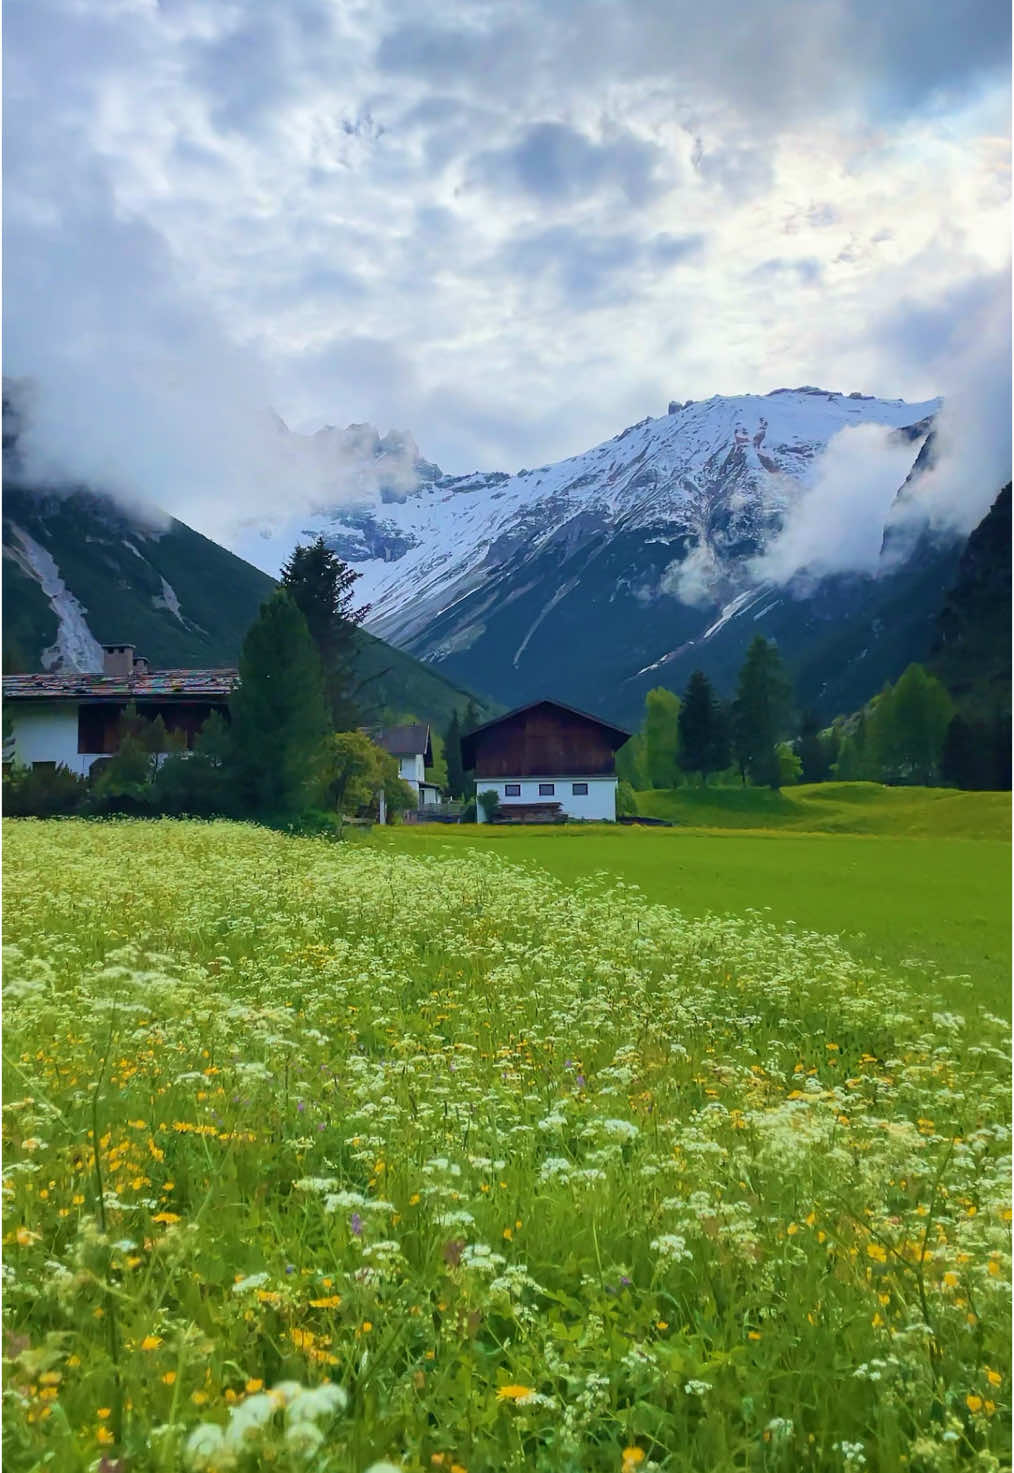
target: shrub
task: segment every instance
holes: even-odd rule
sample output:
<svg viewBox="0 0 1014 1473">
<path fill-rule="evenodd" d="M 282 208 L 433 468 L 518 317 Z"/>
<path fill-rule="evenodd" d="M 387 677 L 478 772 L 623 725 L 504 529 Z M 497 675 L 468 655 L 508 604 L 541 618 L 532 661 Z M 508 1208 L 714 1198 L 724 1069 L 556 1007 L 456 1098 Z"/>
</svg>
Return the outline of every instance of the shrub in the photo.
<svg viewBox="0 0 1014 1473">
<path fill-rule="evenodd" d="M 621 780 L 618 784 L 616 798 L 616 810 L 617 816 L 632 816 L 638 814 L 638 809 L 635 791 L 629 782 Z"/>
<path fill-rule="evenodd" d="M 63 764 L 51 767 L 41 765 L 25 766 L 15 763 L 3 774 L 3 807 L 5 815 L 15 817 L 47 817 L 75 814 L 82 810 L 88 791 L 88 781 L 74 773 Z"/>
<path fill-rule="evenodd" d="M 486 821 L 491 822 L 499 812 L 500 806 L 499 794 L 494 790 L 485 790 L 478 795 L 478 804 L 482 810 Z"/>
</svg>

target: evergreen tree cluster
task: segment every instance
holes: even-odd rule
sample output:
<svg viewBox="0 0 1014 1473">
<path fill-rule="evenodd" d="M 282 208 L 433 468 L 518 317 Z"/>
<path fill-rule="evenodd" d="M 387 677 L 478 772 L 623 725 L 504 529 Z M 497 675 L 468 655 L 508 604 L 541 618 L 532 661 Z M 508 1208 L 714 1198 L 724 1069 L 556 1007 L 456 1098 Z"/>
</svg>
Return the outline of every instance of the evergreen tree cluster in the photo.
<svg viewBox="0 0 1014 1473">
<path fill-rule="evenodd" d="M 964 788 L 1009 789 L 1011 784 L 1011 729 L 1009 716 L 1000 709 L 991 721 L 958 714 L 945 687 L 920 664 L 911 664 L 894 685 L 888 685 L 862 712 L 822 729 L 814 712 L 805 709 L 795 718 L 791 685 L 775 644 L 757 635 L 747 651 L 732 701 L 723 704 L 703 671 L 694 671 L 681 698 L 661 687 L 647 693 L 642 728 L 617 754 L 617 775 L 633 789 L 668 788 L 692 778 L 704 785 L 716 773 L 729 781 L 733 771 L 741 783 L 778 788 L 795 782 L 818 783 L 834 780 L 868 780 L 891 784 L 943 785 Z"/>
</svg>

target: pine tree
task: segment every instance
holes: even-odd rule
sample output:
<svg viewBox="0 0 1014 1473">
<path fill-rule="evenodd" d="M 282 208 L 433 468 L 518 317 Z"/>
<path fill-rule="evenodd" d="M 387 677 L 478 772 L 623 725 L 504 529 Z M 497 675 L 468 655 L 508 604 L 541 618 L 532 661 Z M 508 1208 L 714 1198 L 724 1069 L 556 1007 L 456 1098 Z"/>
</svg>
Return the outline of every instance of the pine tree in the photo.
<svg viewBox="0 0 1014 1473">
<path fill-rule="evenodd" d="M 473 699 L 469 697 L 461 720 L 460 737 L 465 737 L 477 728 L 481 723 L 480 713 Z M 474 796 L 474 772 L 463 768 L 462 783 L 462 798 L 468 798 Z"/>
<path fill-rule="evenodd" d="M 831 758 L 826 741 L 822 738 L 817 717 L 811 709 L 802 714 L 799 736 L 796 745 L 796 753 L 802 765 L 802 781 L 806 783 L 821 783 L 826 781 L 830 772 Z"/>
<path fill-rule="evenodd" d="M 230 702 L 231 723 L 229 769 L 242 810 L 267 817 L 289 817 L 319 801 L 325 784 L 326 742 L 330 724 L 324 695 L 320 661 L 303 615 L 286 589 L 279 589 L 264 603 L 244 642 L 239 665 L 239 683 Z"/>
<path fill-rule="evenodd" d="M 780 781 L 780 767 L 776 746 L 788 721 L 790 706 L 790 689 L 776 645 L 757 635 L 750 645 L 738 679 L 737 691 L 732 710 L 732 740 L 736 761 L 744 782 L 748 777 L 752 783 L 778 788 Z"/>
<path fill-rule="evenodd" d="M 358 629 L 369 610 L 369 605 L 353 609 L 353 586 L 361 575 L 344 562 L 318 537 L 313 544 L 296 546 L 282 570 L 281 582 L 303 614 L 320 660 L 331 723 L 335 730 L 352 730 L 360 717 L 355 700 L 355 664 L 358 647 Z"/>
<path fill-rule="evenodd" d="M 456 800 L 464 796 L 464 774 L 461 757 L 461 729 L 457 711 L 455 707 L 444 737 L 445 755 L 447 770 L 447 784 L 449 795 Z"/>
<path fill-rule="evenodd" d="M 940 761 L 940 775 L 944 786 L 962 789 L 976 789 L 985 785 L 979 780 L 980 770 L 988 759 L 988 750 L 983 739 L 987 735 L 981 727 L 977 730 L 959 714 L 955 714 L 948 726 Z"/>
<path fill-rule="evenodd" d="M 706 785 L 708 773 L 721 770 L 729 763 L 728 738 L 724 713 L 712 686 L 702 671 L 693 671 L 683 696 L 678 715 L 679 762 L 684 771 L 700 773 L 702 784 Z"/>
<path fill-rule="evenodd" d="M 671 788 L 677 785 L 679 778 L 679 730 L 678 723 L 680 704 L 676 694 L 663 687 L 657 687 L 647 693 L 645 699 L 645 712 L 641 735 L 643 772 L 648 784 L 653 788 Z"/>
</svg>

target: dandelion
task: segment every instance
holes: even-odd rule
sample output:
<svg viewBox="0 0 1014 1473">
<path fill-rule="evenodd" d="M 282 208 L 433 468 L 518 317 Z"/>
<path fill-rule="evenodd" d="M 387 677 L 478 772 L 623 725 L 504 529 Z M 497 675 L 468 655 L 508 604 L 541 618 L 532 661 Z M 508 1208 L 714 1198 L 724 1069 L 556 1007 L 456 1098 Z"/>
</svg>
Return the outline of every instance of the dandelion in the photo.
<svg viewBox="0 0 1014 1473">
<path fill-rule="evenodd" d="M 504 1401 L 523 1402 L 534 1394 L 535 1389 L 518 1383 L 499 1386 L 497 1393 L 498 1399 Z"/>
</svg>

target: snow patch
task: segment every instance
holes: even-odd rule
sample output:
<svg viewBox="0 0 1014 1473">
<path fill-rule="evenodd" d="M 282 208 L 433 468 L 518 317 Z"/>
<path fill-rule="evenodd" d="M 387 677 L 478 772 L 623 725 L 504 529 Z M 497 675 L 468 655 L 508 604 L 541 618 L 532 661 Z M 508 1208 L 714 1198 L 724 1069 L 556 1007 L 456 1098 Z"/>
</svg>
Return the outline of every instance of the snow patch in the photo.
<svg viewBox="0 0 1014 1473">
<path fill-rule="evenodd" d="M 83 672 L 101 672 L 103 668 L 103 651 L 88 627 L 84 609 L 64 583 L 52 555 L 13 521 L 10 529 L 21 545 L 21 556 L 16 558 L 22 568 L 39 583 L 59 621 L 57 638 L 53 645 L 42 653 L 42 664 L 47 670 L 62 669 Z"/>
<path fill-rule="evenodd" d="M 161 596 L 155 595 L 151 601 L 156 608 L 166 608 L 178 619 L 181 624 L 185 623 L 182 615 L 178 598 L 174 590 L 164 577 L 160 577 L 162 591 Z"/>
</svg>

